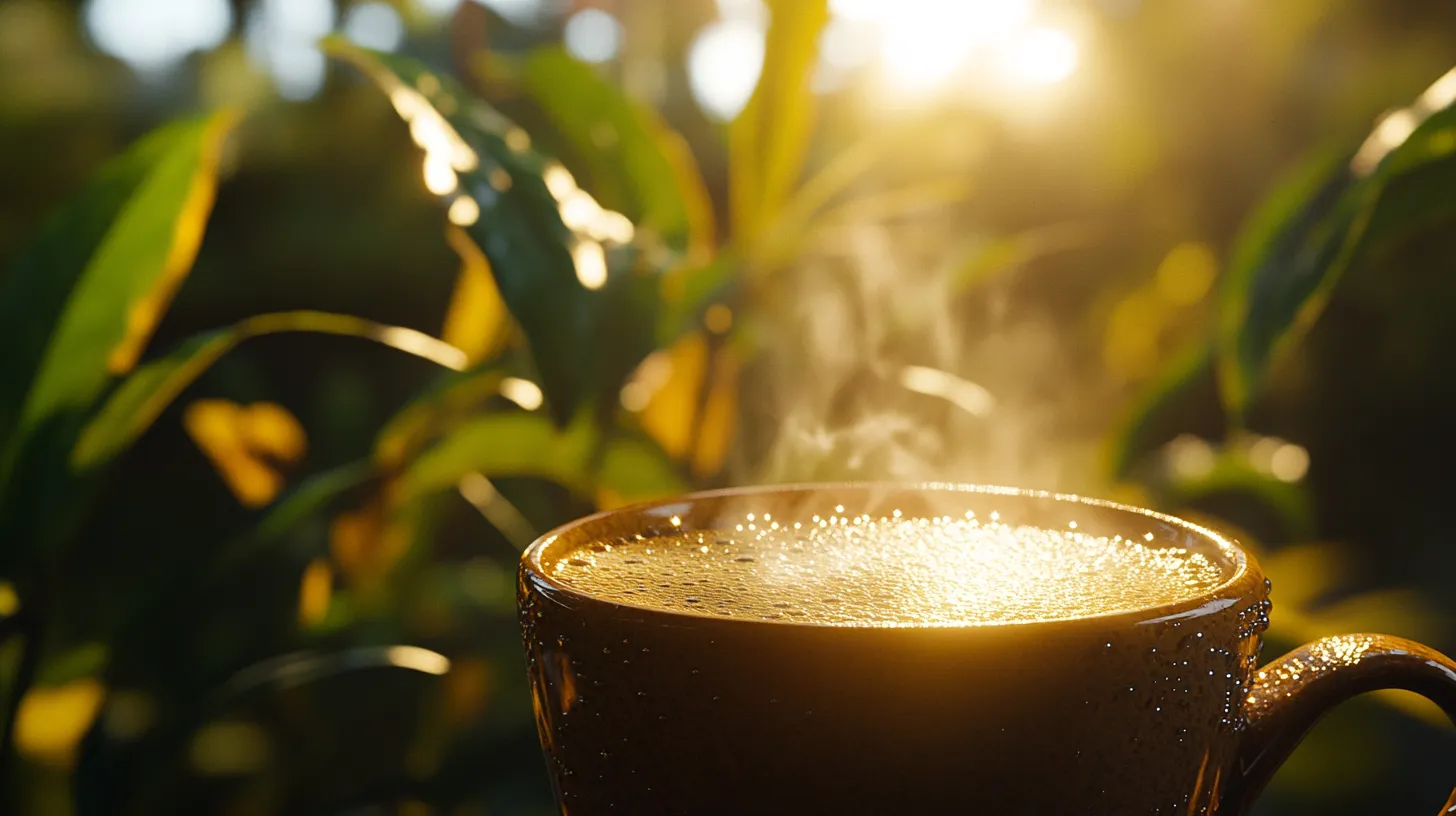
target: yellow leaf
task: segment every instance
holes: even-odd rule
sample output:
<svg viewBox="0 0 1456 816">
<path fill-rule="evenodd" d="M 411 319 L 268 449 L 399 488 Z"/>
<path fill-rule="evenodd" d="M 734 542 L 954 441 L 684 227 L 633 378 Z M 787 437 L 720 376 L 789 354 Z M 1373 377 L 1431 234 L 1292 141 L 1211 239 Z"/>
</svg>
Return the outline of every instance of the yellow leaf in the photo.
<svg viewBox="0 0 1456 816">
<path fill-rule="evenodd" d="M 57 767 L 69 767 L 74 763 L 75 753 L 81 739 L 95 718 L 104 696 L 104 687 L 95 679 L 81 679 L 60 686 L 32 689 L 23 697 L 17 716 L 14 738 L 17 746 L 22 753 L 40 762 Z"/>
<path fill-rule="evenodd" d="M 462 265 L 442 329 L 442 339 L 465 352 L 469 361 L 475 363 L 488 358 L 505 344 L 509 329 L 509 314 L 495 282 L 486 256 L 470 236 L 461 228 L 452 225 L 447 231 L 447 241 L 460 257 Z"/>
<path fill-rule="evenodd" d="M 20 610 L 20 598 L 12 583 L 5 581 L 0 581 L 0 618 L 12 616 Z"/>
<path fill-rule="evenodd" d="M 112 374 L 124 374 L 134 367 L 160 319 L 192 267 L 201 244 L 216 196 L 217 172 L 226 138 L 240 119 L 235 112 L 228 111 L 215 116 L 209 124 L 202 148 L 202 153 L 185 202 L 175 224 L 170 248 L 161 273 L 149 292 L 131 305 L 128 312 L 126 333 L 108 355 L 108 368 Z"/>
<path fill-rule="evenodd" d="M 711 387 L 705 404 L 702 422 L 698 430 L 698 443 L 692 459 L 693 476 L 702 479 L 722 471 L 734 435 L 737 416 L 739 364 L 731 348 L 724 346 L 716 356 Z"/>
<path fill-rule="evenodd" d="M 330 550 L 334 561 L 351 582 L 361 585 L 367 585 L 378 580 L 394 565 L 405 550 L 407 541 L 402 529 L 388 523 L 386 512 L 380 504 L 375 503 L 358 510 L 339 514 L 330 525 Z"/>
<path fill-rule="evenodd" d="M 679 460 L 686 459 L 690 452 L 699 399 L 704 378 L 708 352 L 706 338 L 700 333 L 692 333 L 683 337 L 668 350 L 669 373 L 665 382 L 648 399 L 641 413 L 641 421 L 644 429 L 672 457 Z"/>
<path fill-rule="evenodd" d="M 267 734 L 254 722 L 221 721 L 209 724 L 197 733 L 189 746 L 188 759 L 193 769 L 202 776 L 237 776 L 255 773 L 266 767 L 271 751 Z"/>
<path fill-rule="evenodd" d="M 770 0 L 771 20 L 766 39 L 764 61 L 758 85 L 746 106 L 729 128 L 730 190 L 731 221 L 741 243 L 751 242 L 776 218 L 790 190 L 798 183 L 809 144 L 816 108 L 811 82 L 817 58 L 819 35 L 828 19 L 827 0 Z"/>
<path fill-rule="evenodd" d="M 278 466 L 295 463 L 306 453 L 306 436 L 300 423 L 283 407 L 273 403 L 258 403 L 244 407 L 226 400 L 206 399 L 193 402 L 184 412 L 183 424 L 189 435 L 212 463 L 240 503 L 248 507 L 261 507 L 272 501 L 283 488 L 285 479 Z"/>
<path fill-rule="evenodd" d="M 245 444 L 252 452 L 264 454 L 276 461 L 288 464 L 298 461 L 306 451 L 306 435 L 299 421 L 281 406 L 274 403 L 262 402 L 244 408 L 240 416 Z"/>
<path fill-rule="evenodd" d="M 305 569 L 301 578 L 299 600 L 299 622 L 305 626 L 313 626 L 322 622 L 327 614 L 332 597 L 333 585 L 333 572 L 326 560 L 316 558 Z"/>
</svg>

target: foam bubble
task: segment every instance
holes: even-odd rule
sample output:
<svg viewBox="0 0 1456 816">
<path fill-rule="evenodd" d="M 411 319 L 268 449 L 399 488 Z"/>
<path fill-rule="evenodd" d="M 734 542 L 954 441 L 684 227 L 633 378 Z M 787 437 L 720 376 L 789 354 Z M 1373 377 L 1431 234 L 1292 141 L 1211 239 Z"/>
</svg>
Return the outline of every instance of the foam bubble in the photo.
<svg viewBox="0 0 1456 816">
<path fill-rule="evenodd" d="M 1198 597 L 1226 580 L 1224 569 L 1203 554 L 1138 536 L 1094 536 L 1074 528 L 1055 529 L 966 518 L 876 518 L 835 514 L 793 524 L 728 524 L 721 530 L 700 530 L 587 544 L 563 554 L 547 567 L 552 577 L 577 590 L 614 602 L 667 611 L 839 626 L 964 626 L 1065 619 L 1155 607 Z"/>
</svg>

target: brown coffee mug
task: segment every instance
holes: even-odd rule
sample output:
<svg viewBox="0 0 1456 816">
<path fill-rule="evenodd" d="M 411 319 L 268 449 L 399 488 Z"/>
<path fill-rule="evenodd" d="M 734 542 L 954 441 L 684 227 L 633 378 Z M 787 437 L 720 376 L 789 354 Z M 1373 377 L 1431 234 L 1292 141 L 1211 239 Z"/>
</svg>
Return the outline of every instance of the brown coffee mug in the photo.
<svg viewBox="0 0 1456 816">
<path fill-rule="evenodd" d="M 531 545 L 521 562 L 518 598 L 538 727 L 558 802 L 564 814 L 1068 814 L 1242 814 L 1309 728 L 1335 704 L 1364 692 L 1395 687 L 1421 693 L 1456 717 L 1456 662 L 1421 644 L 1382 635 L 1342 635 L 1311 643 L 1259 669 L 1255 666 L 1270 608 L 1268 582 L 1251 556 L 1217 532 L 1150 511 L 1069 496 L 954 485 L 820 485 L 717 491 L 604 513 L 566 525 Z M 1176 604 L 1128 612 L 1004 625 L 894 628 L 816 625 L 671 612 L 611 602 L 571 588 L 550 576 L 553 561 L 582 545 L 688 530 L 715 530 L 751 511 L 790 519 L 836 508 L 880 518 L 897 509 L 910 518 L 996 511 L 1007 524 L 1058 525 L 1073 519 L 1091 535 L 1153 535 L 1157 542 L 1204 554 L 1229 576 L 1217 588 Z"/>
</svg>

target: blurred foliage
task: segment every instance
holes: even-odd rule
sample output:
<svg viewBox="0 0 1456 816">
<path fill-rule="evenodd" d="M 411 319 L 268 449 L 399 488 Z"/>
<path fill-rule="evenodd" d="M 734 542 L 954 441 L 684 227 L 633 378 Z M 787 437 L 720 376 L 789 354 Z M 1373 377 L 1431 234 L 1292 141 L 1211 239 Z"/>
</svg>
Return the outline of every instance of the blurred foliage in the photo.
<svg viewBox="0 0 1456 816">
<path fill-rule="evenodd" d="M 511 19 L 466 2 L 444 24 L 421 4 L 398 1 L 411 57 L 369 51 L 336 37 L 323 93 L 302 104 L 277 100 L 250 44 L 232 40 L 160 73 L 132 72 L 88 47 L 77 1 L 0 0 L 0 185 L 0 340 L 0 661 L 6 813 L 550 812 L 514 623 L 514 559 L 535 535 L 590 510 L 701 486 L 780 478 L 942 477 L 1111 494 L 1224 526 L 1256 550 L 1276 584 L 1275 648 L 1348 629 L 1377 629 L 1456 646 L 1444 495 L 1456 485 L 1443 454 L 1456 442 L 1444 349 L 1456 341 L 1451 260 L 1452 79 L 1429 82 L 1456 61 L 1456 12 L 1441 3 L 1091 4 L 1071 16 L 1095 31 L 1096 55 L 1058 92 L 989 101 L 878 88 L 872 68 L 831 81 L 819 52 L 836 42 L 829 2 L 769 1 L 763 72 L 745 108 L 720 127 L 693 105 L 680 66 L 715 3 L 596 3 L 621 17 L 627 50 L 601 67 L 581 63 L 562 48 L 558 18 Z M 1276 782 L 1259 812 L 1383 812 L 1421 805 L 1384 787 L 1430 778 L 1451 753 L 1419 702 L 1388 696 L 1335 715 Z M 245 31 L 260 4 L 229 3 Z"/>
</svg>

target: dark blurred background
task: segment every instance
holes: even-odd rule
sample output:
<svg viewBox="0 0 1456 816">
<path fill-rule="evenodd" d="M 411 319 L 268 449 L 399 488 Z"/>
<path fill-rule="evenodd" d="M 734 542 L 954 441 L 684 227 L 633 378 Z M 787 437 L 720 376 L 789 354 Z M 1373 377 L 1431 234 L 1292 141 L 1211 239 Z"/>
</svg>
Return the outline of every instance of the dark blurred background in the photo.
<svg viewBox="0 0 1456 816">
<path fill-rule="evenodd" d="M 1456 373 L 1447 356 L 1456 341 L 1456 235 L 1448 221 L 1428 227 L 1349 270 L 1313 330 L 1279 360 L 1237 439 L 1227 438 L 1216 399 L 1194 400 L 1166 456 L 1178 487 L 1107 471 L 1103 454 L 1132 403 L 1210 329 L 1217 285 L 1241 226 L 1284 176 L 1317 157 L 1354 151 L 1383 112 L 1410 102 L 1456 63 L 1456 5 L 1436 0 L 1124 0 L 968 2 L 839 0 L 823 37 L 814 82 L 821 104 L 811 166 L 876 136 L 903 140 L 873 167 L 879 189 L 904 189 L 899 203 L 854 211 L 810 253 L 784 298 L 815 297 L 812 269 L 825 262 L 860 271 L 860 298 L 963 256 L 975 288 L 926 318 L 929 343 L 1003 410 L 955 437 L 956 461 L 888 468 L 888 475 L 931 475 L 1089 492 L 1205 516 L 1255 542 L 1276 584 L 1271 651 L 1351 628 L 1389 630 L 1456 652 L 1456 553 L 1447 514 L 1456 479 Z M 249 113 L 224 161 L 219 197 L 196 267 L 158 332 L 155 347 L 262 312 L 320 308 L 439 334 L 460 267 L 408 133 L 383 94 L 315 47 L 330 32 L 458 74 L 530 128 L 531 110 L 478 69 L 482 52 L 508 56 L 556 43 L 653 108 L 688 140 L 720 212 L 728 192 L 723 124 L 744 104 L 757 76 L 767 12 L 756 0 L 366 0 L 0 0 L 0 271 L 36 232 L 47 213 L 138 135 L 175 116 L 233 105 Z M 277 767 L 317 780 L 319 801 L 353 813 L 549 813 L 511 609 L 514 549 L 463 502 L 441 514 L 429 556 L 442 565 L 390 612 L 311 612 L 306 555 L 240 568 L 221 582 L 196 583 L 211 553 L 254 519 L 184 427 L 177 407 L 123 460 L 63 570 L 68 601 L 55 652 L 63 656 L 17 733 L 32 812 L 266 812 Z M 307 431 L 308 451 L 292 473 L 320 471 L 367 455 L 381 423 L 435 376 L 425 363 L 337 338 L 263 338 L 221 361 L 187 396 L 282 404 Z M 1434 812 L 1456 768 L 1456 739 L 1437 713 L 1400 695 L 1352 702 L 1321 724 L 1263 797 L 1260 815 Z M 315 692 L 229 702 L 240 713 L 142 752 L 98 748 L 108 735 L 142 727 L 168 699 L 202 701 L 233 667 L 316 643 L 426 643 L 454 661 L 441 679 L 357 676 Z M 786 423 L 821 403 L 783 384 L 845 376 L 807 345 L 745 369 L 736 456 L 718 483 L 800 475 Z M 552 487 L 502 484 L 537 530 L 591 508 Z M 1258 482 L 1188 487 L 1236 447 Z M 374 772 L 428 781 L 399 791 L 369 789 Z M 188 602 L 229 609 L 228 622 L 190 620 Z M 876 410 L 871 399 L 834 429 L 852 436 Z M 763 319 L 791 326 L 804 317 L 779 303 Z M 170 588 L 154 610 L 134 597 L 151 585 Z M 864 475 L 853 456 L 842 469 L 812 475 Z"/>
</svg>

